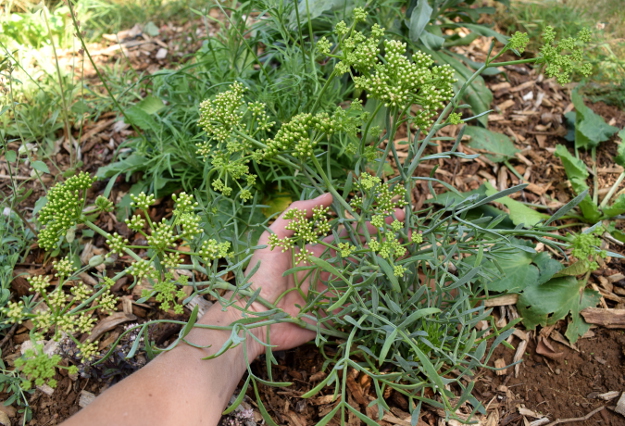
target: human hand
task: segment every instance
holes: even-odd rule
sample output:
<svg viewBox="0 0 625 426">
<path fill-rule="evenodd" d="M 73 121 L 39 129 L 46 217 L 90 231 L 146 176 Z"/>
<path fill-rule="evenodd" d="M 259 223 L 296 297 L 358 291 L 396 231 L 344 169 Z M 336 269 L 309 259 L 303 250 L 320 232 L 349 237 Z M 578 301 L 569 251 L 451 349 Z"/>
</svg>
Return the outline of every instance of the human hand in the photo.
<svg viewBox="0 0 625 426">
<path fill-rule="evenodd" d="M 269 240 L 270 232 L 265 231 L 259 239 L 259 245 L 268 245 L 264 248 L 256 250 L 245 273 L 249 276 L 255 267 L 260 263 L 255 273 L 249 278 L 252 283 L 251 287 L 252 291 L 260 287 L 260 297 L 273 304 L 277 301 L 277 307 L 293 317 L 297 317 L 300 311 L 299 307 L 305 304 L 302 293 L 306 294 L 312 283 L 310 277 L 307 277 L 305 272 L 283 276 L 284 272 L 293 267 L 292 256 L 289 251 L 283 252 L 278 246 L 272 250 L 269 246 Z M 270 344 L 277 350 L 284 350 L 296 347 L 311 340 L 315 337 L 315 332 L 291 323 L 279 323 L 271 326 L 270 335 Z M 314 199 L 294 202 L 277 218 L 269 228 L 279 238 L 292 236 L 294 232 L 286 229 L 289 221 L 283 217 L 288 210 L 297 209 L 305 211 L 307 217 L 311 217 L 313 207 L 328 207 L 333 201 L 331 194 L 324 194 Z M 309 245 L 305 247 L 312 252 L 314 256 L 319 256 L 325 248 L 320 245 Z M 258 301 L 251 305 L 250 309 L 257 312 L 261 312 L 268 309 Z M 258 336 L 262 340 L 266 339 L 266 329 L 261 329 Z M 300 291 L 288 291 L 294 289 L 297 278 Z M 259 347 L 258 352 L 263 353 L 265 348 Z M 313 283 L 322 286 L 321 282 Z"/>
<path fill-rule="evenodd" d="M 260 237 L 259 244 L 268 246 L 255 252 L 246 271 L 248 278 L 252 283 L 251 287 L 252 291 L 260 288 L 260 297 L 269 302 L 293 317 L 297 317 L 300 313 L 300 308 L 306 305 L 305 297 L 311 287 L 321 292 L 326 287 L 323 281 L 329 278 L 329 273 L 318 274 L 302 271 L 284 276 L 284 272 L 298 265 L 294 265 L 291 250 L 284 251 L 278 247 L 271 249 L 269 245 L 270 232 L 266 232 Z M 270 331 L 270 343 L 277 350 L 286 350 L 300 345 L 314 338 L 317 332 L 302 327 L 296 324 L 283 322 L 272 325 Z M 291 220 L 283 218 L 288 210 L 296 209 L 304 211 L 307 218 L 312 217 L 314 207 L 328 207 L 333 201 L 331 194 L 324 194 L 312 200 L 299 201 L 291 204 L 269 228 L 279 239 L 292 236 L 295 232 L 285 229 Z M 304 248 L 313 256 L 320 257 L 326 249 L 326 245 L 318 244 L 309 244 Z M 387 216 L 387 224 L 396 219 L 402 221 L 404 217 L 404 210 L 396 209 L 393 216 Z M 251 311 L 261 312 L 267 309 L 261 302 L 255 302 L 249 307 Z M 265 341 L 267 329 L 257 329 L 256 336 Z M 375 232 L 376 228 L 367 222 L 367 227 L 370 234 Z M 257 355 L 264 352 L 262 345 L 257 344 Z M 333 237 L 324 238 L 325 243 L 332 243 Z M 341 235 L 348 235 L 345 229 Z M 251 275 L 255 267 L 259 268 Z"/>
</svg>

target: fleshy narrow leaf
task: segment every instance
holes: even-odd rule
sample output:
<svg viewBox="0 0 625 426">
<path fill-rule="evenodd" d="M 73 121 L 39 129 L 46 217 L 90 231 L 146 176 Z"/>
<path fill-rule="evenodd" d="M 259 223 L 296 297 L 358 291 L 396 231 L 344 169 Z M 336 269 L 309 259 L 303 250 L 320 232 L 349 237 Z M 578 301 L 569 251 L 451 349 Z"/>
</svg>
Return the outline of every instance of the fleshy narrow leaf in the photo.
<svg viewBox="0 0 625 426">
<path fill-rule="evenodd" d="M 544 223 L 545 226 L 557 220 L 565 215 L 572 209 L 578 205 L 588 194 L 588 190 L 584 190 L 572 200 L 570 201 L 562 207 L 547 220 Z"/>
<path fill-rule="evenodd" d="M 222 415 L 226 415 L 233 411 L 240 405 L 243 400 L 245 396 L 245 392 L 243 390 L 247 389 L 252 376 L 250 375 L 249 374 L 237 397 L 233 403 L 227 408 L 222 413 Z"/>
<path fill-rule="evenodd" d="M 378 358 L 378 365 L 382 365 L 386 361 L 386 357 L 390 349 L 392 344 L 394 343 L 398 333 L 398 328 L 394 327 L 390 333 L 387 332 L 387 336 L 385 341 L 380 351 Z"/>
</svg>

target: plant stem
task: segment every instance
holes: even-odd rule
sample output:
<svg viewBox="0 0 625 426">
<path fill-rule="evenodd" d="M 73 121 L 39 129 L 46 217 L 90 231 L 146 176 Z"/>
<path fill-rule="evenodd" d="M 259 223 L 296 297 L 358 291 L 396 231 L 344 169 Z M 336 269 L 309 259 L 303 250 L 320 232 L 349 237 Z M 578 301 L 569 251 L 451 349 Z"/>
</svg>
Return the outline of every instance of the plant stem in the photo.
<svg viewBox="0 0 625 426">
<path fill-rule="evenodd" d="M 353 211 L 351 207 L 338 192 L 333 185 L 325 173 L 317 158 L 313 155 L 311 157 L 314 165 L 325 184 L 327 189 L 333 195 L 334 201 L 338 201 L 357 221 L 359 219 L 359 215 Z"/>
<path fill-rule="evenodd" d="M 625 178 L 625 171 L 620 174 L 620 175 L 616 181 L 612 186 L 602 201 L 599 207 L 601 209 L 605 208 L 612 197 L 617 191 L 619 186 Z"/>
<path fill-rule="evenodd" d="M 594 204 L 598 204 L 598 177 L 597 168 L 596 151 L 596 147 L 591 148 L 591 154 L 593 165 L 592 163 L 593 177 L 593 202 Z"/>
</svg>

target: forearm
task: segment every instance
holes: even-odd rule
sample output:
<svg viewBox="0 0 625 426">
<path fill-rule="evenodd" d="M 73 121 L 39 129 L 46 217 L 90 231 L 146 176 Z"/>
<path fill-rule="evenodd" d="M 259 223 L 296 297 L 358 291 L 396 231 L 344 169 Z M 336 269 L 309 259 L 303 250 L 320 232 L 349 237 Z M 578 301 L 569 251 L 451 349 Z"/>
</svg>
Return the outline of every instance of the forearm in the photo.
<svg viewBox="0 0 625 426">
<path fill-rule="evenodd" d="M 201 359 L 217 352 L 228 339 L 231 331 L 194 328 L 186 338 L 190 342 L 201 346 L 212 345 L 207 349 L 199 349 L 182 343 L 173 350 L 160 355 L 141 370 L 106 391 L 90 405 L 62 425 L 67 426 L 88 424 L 95 425 L 181 425 L 216 425 L 225 406 L 228 402 L 247 366 L 258 353 L 258 348 L 251 338 L 246 360 L 243 344 L 231 349 L 223 356 L 208 360 Z M 229 325 L 238 318 L 238 312 L 230 310 L 223 313 L 220 306 L 214 305 L 201 319 L 199 323 L 221 326 Z"/>
</svg>

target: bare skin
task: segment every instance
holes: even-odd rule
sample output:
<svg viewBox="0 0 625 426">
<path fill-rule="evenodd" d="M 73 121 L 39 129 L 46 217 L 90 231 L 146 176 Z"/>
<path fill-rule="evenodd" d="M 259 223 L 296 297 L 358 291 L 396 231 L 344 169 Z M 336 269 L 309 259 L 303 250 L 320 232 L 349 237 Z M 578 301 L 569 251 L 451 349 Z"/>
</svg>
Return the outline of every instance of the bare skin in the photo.
<svg viewBox="0 0 625 426">
<path fill-rule="evenodd" d="M 217 425 L 224 409 L 249 363 L 265 351 L 265 347 L 249 336 L 246 343 L 231 349 L 223 356 L 208 360 L 201 359 L 217 352 L 229 338 L 230 331 L 214 330 L 194 328 L 185 339 L 197 345 L 211 346 L 205 349 L 200 349 L 184 344 L 160 355 L 139 371 L 104 392 L 87 407 L 62 424 L 63 426 L 90 425 L 135 425 Z M 283 276 L 283 272 L 293 267 L 291 253 L 267 247 L 255 252 L 248 267 L 247 276 L 260 261 L 259 268 L 250 279 L 253 289 L 261 288 L 260 296 L 294 317 L 299 314 L 299 307 L 305 304 L 300 292 L 290 291 L 283 298 L 278 297 L 295 286 L 293 275 Z M 270 326 L 270 344 L 277 350 L 292 349 L 315 338 L 314 332 L 289 323 L 281 323 Z M 226 327 L 242 317 L 241 311 L 233 307 L 223 310 L 219 304 L 214 304 L 197 323 Z M 290 208 L 306 210 L 308 217 L 312 216 L 313 207 L 330 205 L 333 201 L 331 194 L 324 194 L 312 200 L 299 201 L 291 204 Z M 290 222 L 281 215 L 270 227 L 271 231 L 281 238 L 292 235 L 285 227 Z M 254 328 L 254 334 L 262 341 L 266 341 L 267 328 Z M 298 279 L 305 294 L 310 287 L 310 280 L 302 275 Z M 306 248 L 318 257 L 325 249 L 321 246 L 310 245 Z M 249 309 L 261 313 L 268 308 L 256 301 Z M 270 233 L 264 232 L 258 244 L 267 245 Z M 395 212 L 396 219 L 403 220 L 403 212 L 399 210 Z"/>
</svg>

